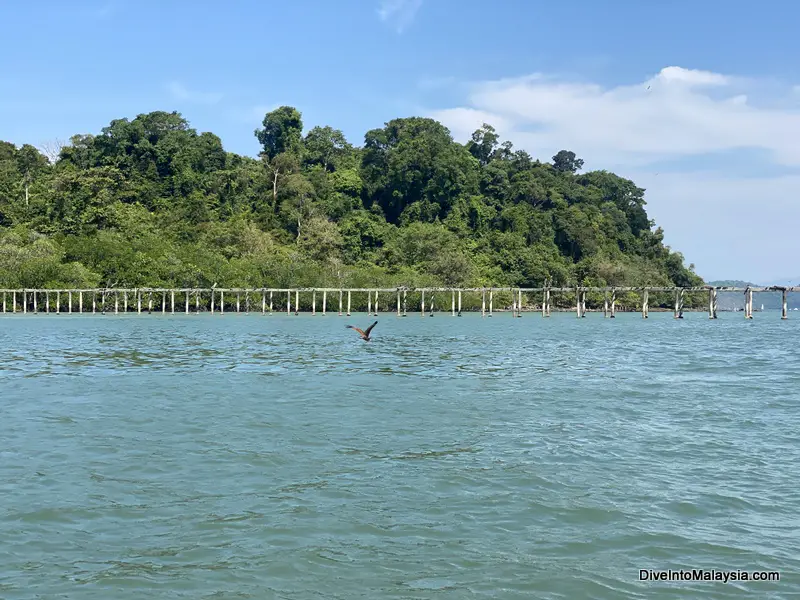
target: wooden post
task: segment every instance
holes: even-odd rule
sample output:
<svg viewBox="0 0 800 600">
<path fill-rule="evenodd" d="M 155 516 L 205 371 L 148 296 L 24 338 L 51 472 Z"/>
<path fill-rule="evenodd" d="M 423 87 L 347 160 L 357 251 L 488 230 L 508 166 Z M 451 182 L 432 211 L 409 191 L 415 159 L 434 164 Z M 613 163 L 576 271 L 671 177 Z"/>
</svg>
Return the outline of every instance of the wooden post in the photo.
<svg viewBox="0 0 800 600">
<path fill-rule="evenodd" d="M 224 315 L 224 290 L 220 290 L 220 302 L 219 306 L 220 310 L 220 315 Z"/>
<path fill-rule="evenodd" d="M 295 316 L 298 316 L 299 312 L 299 290 L 295 290 Z"/>
<path fill-rule="evenodd" d="M 407 290 L 403 289 L 403 317 L 407 316 Z"/>
<path fill-rule="evenodd" d="M 127 291 L 123 293 L 124 311 L 126 314 L 128 310 L 128 300 Z"/>
<path fill-rule="evenodd" d="M 372 315 L 372 299 L 371 292 L 369 291 L 367 292 L 368 296 L 368 315 Z"/>
<path fill-rule="evenodd" d="M 523 297 L 521 287 L 518 291 L 518 317 L 522 317 Z"/>
<path fill-rule="evenodd" d="M 326 314 L 327 296 L 327 290 L 323 290 L 322 311 L 323 316 L 327 315 Z"/>
<path fill-rule="evenodd" d="M 486 292 L 485 288 L 483 289 L 482 290 L 482 299 L 481 314 L 482 318 L 486 316 Z"/>
<path fill-rule="evenodd" d="M 61 290 L 57 291 L 56 308 L 56 313 L 59 314 L 60 312 L 60 291 Z M 5 293 L 4 295 L 4 313 L 5 311 Z"/>
<path fill-rule="evenodd" d="M 347 312 L 346 314 L 348 317 L 351 316 L 351 290 L 348 290 L 347 299 Z"/>
<path fill-rule="evenodd" d="M 432 292 L 431 294 L 430 307 L 430 314 L 432 317 L 434 312 L 435 292 Z"/>
<path fill-rule="evenodd" d="M 36 313 L 38 312 L 37 303 L 37 294 L 36 290 L 32 290 L 33 304 L 33 312 Z"/>
<path fill-rule="evenodd" d="M 586 289 L 582 290 L 581 303 L 581 317 L 585 319 L 586 313 L 586 293 L 587 295 Z"/>
<path fill-rule="evenodd" d="M 12 292 L 12 313 L 16 313 L 16 304 L 17 306 L 16 299 L 16 291 Z"/>
<path fill-rule="evenodd" d="M 6 313 L 6 292 L 3 292 L 3 313 Z"/>
<path fill-rule="evenodd" d="M 751 289 L 747 288 L 745 292 L 745 319 L 752 319 L 752 297 L 753 293 Z"/>
<path fill-rule="evenodd" d="M 401 301 L 400 292 L 398 289 L 397 294 L 397 316 L 400 317 L 401 313 Z"/>
<path fill-rule="evenodd" d="M 378 317 L 378 290 L 375 290 L 374 309 L 374 315 Z"/>
<path fill-rule="evenodd" d="M 609 309 L 608 294 L 607 292 L 604 292 L 604 308 L 603 310 L 604 318 L 608 318 Z"/>
<path fill-rule="evenodd" d="M 272 313 L 273 311 L 273 292 L 274 291 L 270 290 L 269 299 L 269 312 Z"/>
<path fill-rule="evenodd" d="M 81 291 L 79 291 L 79 313 L 82 313 L 83 303 L 83 292 Z"/>
<path fill-rule="evenodd" d="M 291 291 L 287 289 L 287 315 L 288 317 L 291 313 Z"/>
<path fill-rule="evenodd" d="M 681 290 L 679 289 L 677 290 L 676 291 L 675 299 L 674 312 L 674 318 L 677 319 L 679 314 L 680 298 L 680 294 Z"/>
<path fill-rule="evenodd" d="M 649 289 L 645 288 L 642 295 L 642 318 L 646 320 L 649 316 Z"/>
<path fill-rule="evenodd" d="M 455 291 L 451 291 L 451 310 L 452 316 L 456 316 L 455 309 Z"/>
<path fill-rule="evenodd" d="M 343 311 L 343 292 L 340 288 L 339 295 L 339 306 L 338 315 L 342 317 Z"/>
<path fill-rule="evenodd" d="M 462 314 L 462 292 L 460 289 L 458 292 L 458 316 L 460 317 Z"/>
<path fill-rule="evenodd" d="M 148 314 L 151 314 L 153 309 L 153 297 L 152 291 L 148 293 Z"/>
<path fill-rule="evenodd" d="M 115 293 L 115 314 L 118 314 L 119 312 L 119 293 L 117 290 Z"/>
<path fill-rule="evenodd" d="M 511 300 L 512 298 L 511 311 L 512 317 L 516 317 L 517 306 L 516 303 L 516 296 L 512 288 L 511 293 Z"/>
<path fill-rule="evenodd" d="M 582 314 L 581 313 L 581 293 L 580 288 L 576 288 L 576 314 L 578 318 L 581 318 Z"/>
<path fill-rule="evenodd" d="M 421 292 L 421 316 L 424 317 L 425 315 L 425 292 L 423 289 Z"/>
<path fill-rule="evenodd" d="M 782 291 L 782 319 L 788 319 L 788 305 L 787 290 L 784 288 Z"/>
<path fill-rule="evenodd" d="M 72 292 L 70 290 L 68 293 L 68 299 L 69 307 L 68 312 L 71 314 L 73 311 Z"/>
<path fill-rule="evenodd" d="M 190 294 L 188 290 L 185 290 L 185 314 L 189 314 L 189 312 Z"/>
<path fill-rule="evenodd" d="M 213 288 L 212 287 L 211 292 L 210 311 L 211 315 L 213 315 L 215 310 L 215 289 Z"/>
<path fill-rule="evenodd" d="M 94 291 L 92 291 L 92 313 L 96 313 L 96 292 Z"/>
<path fill-rule="evenodd" d="M 262 289 L 262 314 L 266 314 L 266 291 Z"/>
<path fill-rule="evenodd" d="M 709 319 L 717 319 L 717 292 L 716 288 L 711 288 L 709 291 Z"/>
<path fill-rule="evenodd" d="M 175 314 L 175 291 L 171 289 L 171 314 Z"/>
<path fill-rule="evenodd" d="M 616 290 L 612 289 L 611 296 L 611 305 L 610 318 L 615 318 L 616 302 Z"/>
<path fill-rule="evenodd" d="M 199 314 L 200 310 L 200 303 L 201 293 L 198 289 L 195 294 L 195 302 L 196 314 Z"/>
<path fill-rule="evenodd" d="M 236 297 L 236 312 L 238 313 L 240 312 L 240 308 L 241 292 L 238 292 L 237 290 Z"/>
<path fill-rule="evenodd" d="M 488 317 L 492 318 L 493 308 L 493 291 L 491 288 L 489 291 L 489 310 Z"/>
<path fill-rule="evenodd" d="M 316 314 L 316 292 L 315 288 L 312 292 L 312 315 L 315 316 Z"/>
</svg>

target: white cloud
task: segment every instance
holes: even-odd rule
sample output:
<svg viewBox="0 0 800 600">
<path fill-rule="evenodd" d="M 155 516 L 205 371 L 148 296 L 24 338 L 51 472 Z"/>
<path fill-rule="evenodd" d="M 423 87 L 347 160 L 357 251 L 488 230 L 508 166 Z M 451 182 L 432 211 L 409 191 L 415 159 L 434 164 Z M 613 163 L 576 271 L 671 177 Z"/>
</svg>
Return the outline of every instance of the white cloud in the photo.
<svg viewBox="0 0 800 600">
<path fill-rule="evenodd" d="M 407 26 L 411 24 L 422 4 L 423 0 L 381 0 L 378 10 L 378 15 L 382 22 L 393 22 L 398 33 L 402 33 Z"/>
<path fill-rule="evenodd" d="M 665 232 L 665 242 L 684 254 L 687 261 L 695 263 L 699 274 L 708 279 L 731 278 L 766 281 L 796 274 L 800 243 L 795 230 L 800 218 L 800 204 L 796 200 L 800 179 L 796 169 L 800 166 L 800 115 L 793 86 L 776 86 L 767 82 L 669 66 L 638 84 L 612 87 L 538 74 L 517 78 L 469 84 L 463 104 L 428 113 L 450 128 L 457 140 L 464 141 L 484 122 L 494 125 L 500 135 L 544 161 L 561 149 L 571 150 L 586 161 L 587 169 L 610 169 L 646 188 L 647 212 Z M 763 152 L 773 161 L 773 170 L 794 171 L 794 175 L 750 177 L 740 170 L 745 163 L 719 160 L 714 171 L 667 172 L 652 165 L 661 160 L 677 161 L 724 151 L 729 158 L 737 151 L 755 149 Z M 751 100 L 755 97 L 770 102 L 768 106 Z"/>
<path fill-rule="evenodd" d="M 167 89 L 175 100 L 184 101 L 201 104 L 217 104 L 223 97 L 221 93 L 210 93 L 187 89 L 181 82 L 173 81 L 167 85 Z"/>
<path fill-rule="evenodd" d="M 472 85 L 464 106 L 433 112 L 432 116 L 450 127 L 457 138 L 466 138 L 484 120 L 495 126 L 501 134 L 538 156 L 549 157 L 560 149 L 569 148 L 586 159 L 587 164 L 626 165 L 643 164 L 659 160 L 746 148 L 770 150 L 777 164 L 800 165 L 800 147 L 795 143 L 800 135 L 800 111 L 760 107 L 750 103 L 744 91 L 757 88 L 756 82 L 705 71 L 668 67 L 639 84 L 606 87 L 593 83 L 561 80 L 539 74 L 513 79 L 483 82 Z"/>
</svg>

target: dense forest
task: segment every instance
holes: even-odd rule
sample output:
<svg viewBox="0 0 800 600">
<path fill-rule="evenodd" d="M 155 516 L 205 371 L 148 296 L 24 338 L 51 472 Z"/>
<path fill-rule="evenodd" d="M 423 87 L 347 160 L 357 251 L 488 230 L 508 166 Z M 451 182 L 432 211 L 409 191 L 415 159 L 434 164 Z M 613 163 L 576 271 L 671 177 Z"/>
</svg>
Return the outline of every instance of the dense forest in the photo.
<svg viewBox="0 0 800 600">
<path fill-rule="evenodd" d="M 156 112 L 113 121 L 97 135 L 81 134 L 46 154 L 28 144 L 19 147 L 0 140 L 0 286 L 5 288 L 150 287 L 415 286 L 439 284 L 451 286 L 540 286 L 548 281 L 555 285 L 703 285 L 680 254 L 663 245 L 663 232 L 647 217 L 643 188 L 608 171 L 582 172 L 583 161 L 567 150 L 543 163 L 500 139 L 492 127 L 484 124 L 466 144 L 456 143 L 445 126 L 428 118 L 398 118 L 366 133 L 361 147 L 353 146 L 338 129 L 316 126 L 305 132 L 301 114 L 293 107 L 281 107 L 267 114 L 255 134 L 263 149 L 258 159 L 226 152 L 216 134 L 196 132 L 179 113 Z"/>
</svg>

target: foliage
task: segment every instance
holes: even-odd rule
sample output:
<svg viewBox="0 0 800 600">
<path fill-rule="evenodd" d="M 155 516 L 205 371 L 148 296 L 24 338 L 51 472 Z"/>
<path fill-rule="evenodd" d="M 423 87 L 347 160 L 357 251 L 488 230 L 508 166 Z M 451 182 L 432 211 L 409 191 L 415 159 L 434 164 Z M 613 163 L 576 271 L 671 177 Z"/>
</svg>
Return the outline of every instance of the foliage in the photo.
<svg viewBox="0 0 800 600">
<path fill-rule="evenodd" d="M 583 161 L 570 151 L 559 152 L 546 164 L 500 140 L 494 128 L 485 123 L 465 145 L 455 142 L 447 128 L 430 118 L 398 118 L 366 133 L 363 148 L 351 146 L 341 131 L 322 125 L 303 134 L 302 114 L 287 105 L 268 113 L 255 134 L 263 149 L 259 160 L 226 152 L 217 135 L 196 132 L 180 114 L 159 111 L 113 121 L 98 134 L 75 135 L 53 163 L 32 147 L 0 142 L 0 285 L 7 287 L 126 286 L 279 286 L 445 285 L 449 286 L 634 285 L 699 285 L 701 280 L 676 252 L 663 245 L 663 231 L 647 217 L 643 188 L 606 170 L 583 172 Z"/>
</svg>

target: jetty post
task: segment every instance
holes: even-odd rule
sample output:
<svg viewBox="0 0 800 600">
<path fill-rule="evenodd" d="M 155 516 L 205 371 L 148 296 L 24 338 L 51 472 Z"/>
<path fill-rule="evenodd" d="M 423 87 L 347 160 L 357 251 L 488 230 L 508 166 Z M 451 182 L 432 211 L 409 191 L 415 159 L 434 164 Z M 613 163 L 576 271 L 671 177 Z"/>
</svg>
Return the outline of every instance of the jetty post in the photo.
<svg viewBox="0 0 800 600">
<path fill-rule="evenodd" d="M 342 317 L 343 311 L 342 312 L 343 305 L 343 292 L 340 288 L 339 293 L 339 308 L 338 315 Z"/>
<path fill-rule="evenodd" d="M 786 288 L 782 288 L 782 319 L 784 320 L 788 319 L 788 303 L 787 292 Z"/>
<path fill-rule="evenodd" d="M 493 291 L 491 288 L 489 291 L 489 308 L 488 317 L 492 318 L 493 308 Z"/>
<path fill-rule="evenodd" d="M 34 289 L 32 292 L 33 300 L 33 312 L 36 313 L 38 312 L 37 305 L 37 293 Z"/>
<path fill-rule="evenodd" d="M 456 315 L 455 310 L 455 291 L 451 289 L 451 316 L 455 316 Z"/>
<path fill-rule="evenodd" d="M 396 311 L 397 317 L 401 317 L 401 295 L 399 289 L 397 292 L 397 307 Z"/>
<path fill-rule="evenodd" d="M 407 291 L 405 288 L 403 291 L 403 316 L 406 317 L 407 315 Z"/>
<path fill-rule="evenodd" d="M 484 288 L 482 291 L 482 299 L 481 314 L 482 318 L 486 316 L 486 292 Z"/>
<path fill-rule="evenodd" d="M 299 316 L 299 290 L 295 290 L 295 316 Z"/>
<path fill-rule="evenodd" d="M 753 294 L 752 290 L 748 287 L 745 292 L 745 316 L 744 314 L 745 319 L 753 319 L 752 310 Z"/>
<path fill-rule="evenodd" d="M 374 315 L 378 317 L 378 290 L 375 290 L 374 309 Z"/>
<path fill-rule="evenodd" d="M 68 311 L 70 314 L 74 311 L 73 310 L 72 291 L 69 291 L 68 294 L 68 299 L 69 307 Z"/>
<path fill-rule="evenodd" d="M 612 287 L 611 295 L 611 299 L 610 318 L 615 318 L 616 304 L 616 289 Z"/>
<path fill-rule="evenodd" d="M 323 316 L 327 315 L 326 314 L 327 298 L 327 290 L 323 290 L 322 311 Z"/>
<path fill-rule="evenodd" d="M 582 317 L 581 310 L 582 306 L 581 301 L 581 292 L 579 287 L 576 287 L 576 314 L 577 318 L 581 318 Z"/>
<path fill-rule="evenodd" d="M 424 317 L 425 315 L 425 290 L 423 289 L 421 293 L 421 316 Z"/>
<path fill-rule="evenodd" d="M 709 319 L 717 319 L 717 289 L 713 287 L 709 289 Z"/>
<path fill-rule="evenodd" d="M 60 295 L 61 291 L 59 290 L 57 291 L 56 302 L 56 314 L 60 314 Z M 4 313 L 5 311 L 5 294 L 4 296 Z"/>
<path fill-rule="evenodd" d="M 458 295 L 458 317 L 462 316 L 462 292 L 459 288 Z"/>
<path fill-rule="evenodd" d="M 642 295 L 642 318 L 646 320 L 649 316 L 649 288 L 644 288 Z"/>
<path fill-rule="evenodd" d="M 273 292 L 274 291 L 270 290 L 269 297 L 269 311 L 271 315 L 273 312 Z"/>
<path fill-rule="evenodd" d="M 312 316 L 316 316 L 316 289 L 315 289 L 313 290 L 312 291 Z"/>
<path fill-rule="evenodd" d="M 351 316 L 351 292 L 352 291 L 348 290 L 347 301 L 347 311 L 346 316 Z"/>
<path fill-rule="evenodd" d="M 368 315 L 372 315 L 372 298 L 371 291 L 367 291 L 368 299 Z"/>
</svg>

